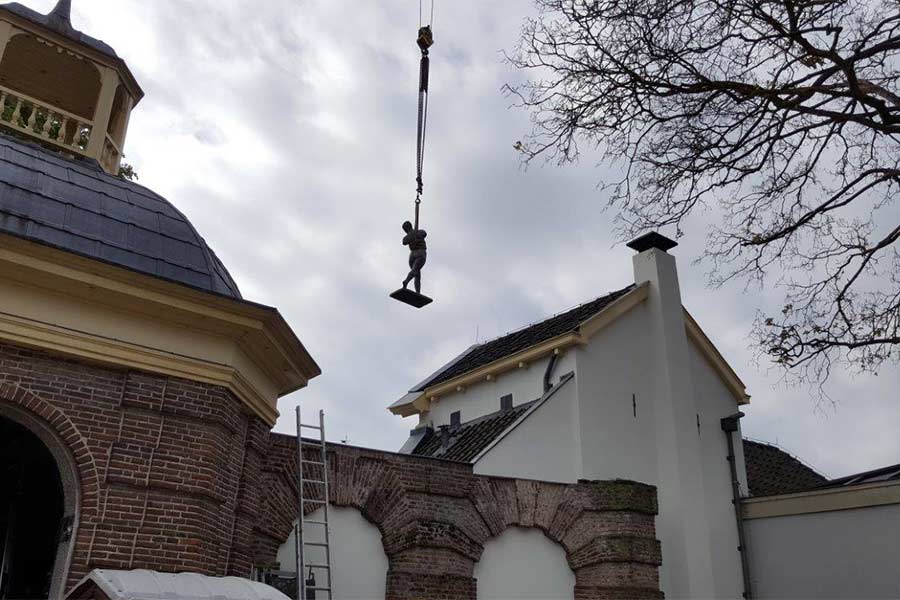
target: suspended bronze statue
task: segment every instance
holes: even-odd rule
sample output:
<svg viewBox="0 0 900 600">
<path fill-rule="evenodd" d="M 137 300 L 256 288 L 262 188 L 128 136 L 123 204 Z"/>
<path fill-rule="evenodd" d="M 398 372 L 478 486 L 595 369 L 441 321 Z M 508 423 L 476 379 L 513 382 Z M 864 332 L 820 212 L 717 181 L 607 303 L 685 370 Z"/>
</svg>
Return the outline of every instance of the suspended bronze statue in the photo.
<svg viewBox="0 0 900 600">
<path fill-rule="evenodd" d="M 421 293 L 421 270 L 425 265 L 427 258 L 427 246 L 425 239 L 427 236 L 427 231 L 420 229 L 415 229 L 409 221 L 405 221 L 402 227 L 406 234 L 403 239 L 403 244 L 409 246 L 410 250 L 410 256 L 409 261 L 410 271 L 402 286 L 407 289 L 409 282 L 413 280 L 416 293 Z"/>
<path fill-rule="evenodd" d="M 402 224 L 404 232 L 403 245 L 409 246 L 410 252 L 409 263 L 410 271 L 403 283 L 403 287 L 392 293 L 390 297 L 420 309 L 434 301 L 421 293 L 421 272 L 427 260 L 427 245 L 425 241 L 427 234 L 419 225 L 420 208 L 424 185 L 423 180 L 424 146 L 427 121 L 429 67 L 429 49 L 434 43 L 431 25 L 419 28 L 417 43 L 421 51 L 418 117 L 417 152 L 417 183 L 415 205 L 415 224 L 407 221 Z M 414 283 L 414 291 L 407 289 L 410 282 Z"/>
</svg>

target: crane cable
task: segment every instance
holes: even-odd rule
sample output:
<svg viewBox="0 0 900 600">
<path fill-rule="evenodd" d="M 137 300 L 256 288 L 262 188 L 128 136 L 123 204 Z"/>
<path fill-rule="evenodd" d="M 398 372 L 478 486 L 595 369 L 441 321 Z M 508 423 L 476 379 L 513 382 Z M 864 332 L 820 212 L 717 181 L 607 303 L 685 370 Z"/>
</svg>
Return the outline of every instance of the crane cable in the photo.
<svg viewBox="0 0 900 600">
<path fill-rule="evenodd" d="M 421 199 L 424 189 L 423 173 L 425 149 L 425 139 L 427 127 L 428 95 L 430 69 L 429 48 L 434 44 L 432 28 L 434 20 L 434 0 L 431 0 L 431 14 L 428 25 L 422 26 L 423 6 L 424 0 L 419 1 L 419 17 L 420 27 L 417 42 L 421 52 L 419 90 L 418 103 L 416 171 L 417 171 L 416 182 L 415 219 L 415 229 L 419 230 L 419 222 Z"/>
</svg>

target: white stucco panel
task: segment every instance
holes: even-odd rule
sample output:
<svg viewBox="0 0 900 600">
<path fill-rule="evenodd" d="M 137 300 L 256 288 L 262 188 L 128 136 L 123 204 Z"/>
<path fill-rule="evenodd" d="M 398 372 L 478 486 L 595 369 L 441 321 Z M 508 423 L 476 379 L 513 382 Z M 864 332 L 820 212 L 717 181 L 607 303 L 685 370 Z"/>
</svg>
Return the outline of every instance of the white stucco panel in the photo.
<svg viewBox="0 0 900 600">
<path fill-rule="evenodd" d="M 513 395 L 514 407 L 540 398 L 543 393 L 543 381 L 549 358 L 544 358 L 529 365 L 525 368 L 517 369 L 504 373 L 491 380 L 468 386 L 464 391 L 445 395 L 432 404 L 427 419 L 434 427 L 450 424 L 450 414 L 459 410 L 463 423 L 501 410 L 500 398 L 508 394 Z M 566 352 L 557 361 L 551 381 L 555 383 L 561 376 L 575 369 L 575 362 L 572 353 Z"/>
<path fill-rule="evenodd" d="M 474 472 L 478 474 L 566 483 L 576 483 L 581 477 L 580 443 L 578 439 L 578 413 L 575 381 L 571 380 L 561 386 L 557 391 L 513 429 L 474 464 Z"/>
<path fill-rule="evenodd" d="M 900 504 L 866 508 L 749 520 L 747 524 L 748 541 L 754 597 L 764 600 L 792 598 L 900 598 L 900 561 Z"/>
<path fill-rule="evenodd" d="M 331 507 L 329 513 L 333 575 L 334 600 L 381 600 L 385 597 L 388 560 L 384 553 L 379 530 L 369 522 L 355 509 Z M 295 540 L 293 533 L 276 554 L 282 570 L 294 572 L 296 563 Z M 305 555 L 306 561 L 320 564 L 324 564 L 324 548 L 307 548 Z M 307 528 L 308 541 L 324 542 L 324 530 L 322 526 L 309 524 Z M 327 576 L 324 570 L 316 570 L 317 584 L 323 585 Z M 322 520 L 322 509 L 307 516 L 310 520 Z"/>
<path fill-rule="evenodd" d="M 501 600 L 520 599 L 543 600 L 568 600 L 574 598 L 575 577 L 568 565 L 564 549 L 547 538 L 539 530 L 512 528 L 486 543 L 481 560 L 476 564 L 474 575 L 477 581 L 477 600 Z"/>
</svg>

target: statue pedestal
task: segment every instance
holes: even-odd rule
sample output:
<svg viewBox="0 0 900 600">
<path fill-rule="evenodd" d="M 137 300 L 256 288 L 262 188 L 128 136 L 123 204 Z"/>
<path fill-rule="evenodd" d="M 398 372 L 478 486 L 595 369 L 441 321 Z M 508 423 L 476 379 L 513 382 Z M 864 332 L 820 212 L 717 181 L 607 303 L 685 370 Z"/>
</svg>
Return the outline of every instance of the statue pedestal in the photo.
<svg viewBox="0 0 900 600">
<path fill-rule="evenodd" d="M 404 303 L 417 308 L 423 308 L 434 301 L 428 297 L 409 289 L 401 288 L 390 294 L 390 297 Z"/>
</svg>

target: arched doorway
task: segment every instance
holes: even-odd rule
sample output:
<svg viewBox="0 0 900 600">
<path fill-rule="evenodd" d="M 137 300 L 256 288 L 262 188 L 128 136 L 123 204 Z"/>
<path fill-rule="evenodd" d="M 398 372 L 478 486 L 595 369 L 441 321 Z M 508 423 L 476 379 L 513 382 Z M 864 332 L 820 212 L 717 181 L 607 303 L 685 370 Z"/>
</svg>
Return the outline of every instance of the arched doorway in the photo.
<svg viewBox="0 0 900 600">
<path fill-rule="evenodd" d="M 73 534 L 77 504 L 77 490 L 66 452 L 47 427 L 26 413 L 7 407 L 0 407 L 0 600 L 35 600 L 54 599 L 62 596 L 70 559 L 70 542 Z"/>
</svg>

